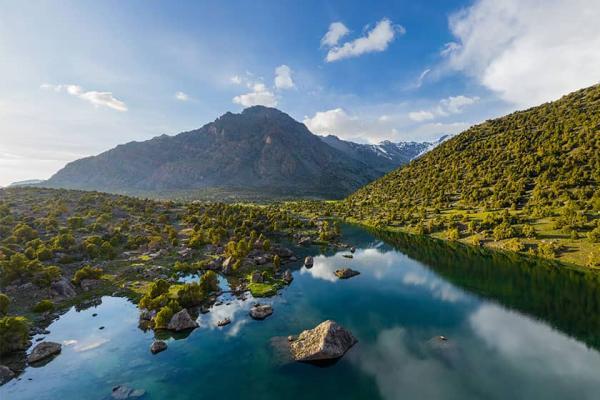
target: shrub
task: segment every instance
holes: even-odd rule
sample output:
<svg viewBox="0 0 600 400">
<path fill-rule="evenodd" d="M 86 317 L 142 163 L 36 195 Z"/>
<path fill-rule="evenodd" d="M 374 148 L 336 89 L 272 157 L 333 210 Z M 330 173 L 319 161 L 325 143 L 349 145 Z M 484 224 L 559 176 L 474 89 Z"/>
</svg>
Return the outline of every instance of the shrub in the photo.
<svg viewBox="0 0 600 400">
<path fill-rule="evenodd" d="M 538 254 L 544 257 L 553 258 L 557 257 L 558 254 L 561 249 L 560 245 L 559 245 L 554 242 L 541 242 L 538 246 Z"/>
<path fill-rule="evenodd" d="M 600 226 L 599 226 L 587 233 L 588 239 L 591 243 L 596 243 L 600 242 Z"/>
<path fill-rule="evenodd" d="M 200 286 L 202 291 L 206 294 L 211 292 L 215 292 L 219 290 L 219 286 L 217 274 L 213 271 L 208 270 L 202 275 L 200 279 Z"/>
<path fill-rule="evenodd" d="M 1 318 L 0 319 L 0 355 L 7 354 L 14 351 L 27 349 L 29 336 L 29 324 L 26 318 L 19 316 L 6 316 Z"/>
<path fill-rule="evenodd" d="M 204 298 L 204 294 L 201 285 L 197 283 L 186 283 L 178 290 L 177 294 L 177 298 L 180 305 L 186 308 L 196 306 L 202 302 Z"/>
<path fill-rule="evenodd" d="M 451 228 L 447 230 L 446 235 L 447 239 L 453 241 L 459 240 L 460 238 L 460 233 L 459 229 L 455 227 L 456 228 Z"/>
<path fill-rule="evenodd" d="M 513 227 L 507 222 L 503 222 L 495 227 L 494 226 L 493 232 L 493 236 L 495 240 L 509 239 L 515 236 L 515 232 Z"/>
<path fill-rule="evenodd" d="M 153 320 L 155 329 L 167 329 L 168 325 L 174 314 L 181 310 L 181 306 L 175 300 L 171 300 L 169 303 L 161 308 L 156 315 Z"/>
<path fill-rule="evenodd" d="M 525 238 L 536 238 L 537 236 L 537 232 L 535 228 L 532 226 L 527 224 L 522 226 L 522 233 Z"/>
<path fill-rule="evenodd" d="M 8 308 L 10 304 L 10 298 L 6 295 L 2 293 L 0 293 L 0 316 L 3 316 L 7 314 L 8 312 Z"/>
<path fill-rule="evenodd" d="M 78 284 L 84 279 L 100 279 L 102 275 L 102 269 L 96 267 L 92 267 L 88 265 L 83 267 L 76 272 L 72 281 L 74 284 Z"/>
<path fill-rule="evenodd" d="M 280 269 L 281 264 L 281 260 L 279 256 L 280 255 L 275 255 L 273 259 L 274 269 L 275 273 L 276 272 Z"/>
<path fill-rule="evenodd" d="M 54 310 L 54 305 L 51 300 L 44 299 L 46 300 L 42 300 L 33 306 L 32 311 L 36 312 L 37 313 L 41 313 L 48 312 Z"/>
<path fill-rule="evenodd" d="M 508 240 L 504 245 L 504 247 L 508 250 L 515 252 L 520 252 L 525 250 L 525 246 L 519 239 L 515 238 Z"/>
<path fill-rule="evenodd" d="M 263 250 L 266 251 L 270 251 L 271 247 L 271 243 L 269 239 L 265 239 L 263 242 Z"/>
<path fill-rule="evenodd" d="M 33 281 L 35 284 L 41 287 L 49 287 L 52 282 L 58 280 L 62 274 L 62 272 L 60 268 L 56 266 L 48 266 L 44 267 L 39 271 L 34 274 Z"/>
</svg>

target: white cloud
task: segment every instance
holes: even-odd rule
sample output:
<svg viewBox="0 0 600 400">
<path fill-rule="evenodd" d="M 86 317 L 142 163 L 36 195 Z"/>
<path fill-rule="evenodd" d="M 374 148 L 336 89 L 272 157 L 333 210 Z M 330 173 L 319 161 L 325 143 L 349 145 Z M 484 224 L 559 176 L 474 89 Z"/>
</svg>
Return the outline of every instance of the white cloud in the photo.
<svg viewBox="0 0 600 400">
<path fill-rule="evenodd" d="M 420 122 L 433 119 L 435 117 L 433 113 L 429 111 L 422 110 L 420 111 L 409 112 L 409 118 L 414 121 L 419 122 Z"/>
<path fill-rule="evenodd" d="M 330 24 L 328 32 L 325 34 L 321 40 L 321 45 L 324 46 L 332 47 L 338 44 L 339 40 L 350 32 L 348 28 L 344 24 L 340 22 L 334 22 Z"/>
<path fill-rule="evenodd" d="M 307 126 L 310 131 L 324 135 L 329 134 L 334 134 L 342 138 L 347 138 L 348 136 L 347 132 L 352 130 L 352 129 L 356 124 L 357 118 L 349 115 L 341 108 L 336 108 L 331 110 L 316 112 L 312 118 L 306 117 L 304 118 L 303 123 Z"/>
<path fill-rule="evenodd" d="M 555 99 L 571 91 L 598 83 L 600 79 L 600 4 L 597 0 L 574 0 L 570 1 L 554 0 L 505 0 L 500 2 L 495 0 L 478 0 L 470 7 L 450 16 L 450 29 L 457 41 L 449 43 L 443 51 L 450 68 L 465 72 L 496 93 L 504 100 L 522 106 L 528 106 Z"/>
<path fill-rule="evenodd" d="M 480 100 L 478 96 L 471 97 L 461 95 L 457 96 L 453 96 L 440 100 L 438 105 L 430 111 L 426 110 L 414 111 L 408 113 L 409 118 L 414 121 L 419 122 L 431 120 L 438 116 L 447 116 L 453 114 L 458 114 L 462 113 L 465 107 L 476 103 Z"/>
<path fill-rule="evenodd" d="M 292 72 L 291 68 L 286 65 L 279 65 L 275 70 L 275 75 L 274 84 L 277 89 L 290 89 L 295 87 L 292 77 Z"/>
<path fill-rule="evenodd" d="M 420 88 L 422 85 L 425 78 L 431 71 L 431 69 L 429 68 L 424 69 L 418 78 L 416 83 L 415 86 L 416 88 Z"/>
<path fill-rule="evenodd" d="M 390 20 L 384 18 L 376 24 L 376 26 L 364 36 L 349 42 L 347 42 L 340 46 L 333 46 L 328 52 L 326 58 L 327 63 L 347 58 L 360 56 L 367 53 L 384 51 L 393 40 L 397 34 L 404 34 L 405 30 L 401 25 L 394 26 Z"/>
<path fill-rule="evenodd" d="M 269 107 L 273 107 L 277 106 L 278 102 L 276 97 L 273 92 L 268 89 L 263 83 L 255 83 L 251 87 L 252 91 L 248 93 L 236 96 L 233 98 L 233 102 L 241 105 L 245 107 L 248 107 L 256 105 L 261 105 Z"/>
<path fill-rule="evenodd" d="M 242 83 L 242 78 L 240 76 L 236 75 L 235 75 L 230 78 L 230 82 L 234 84 L 238 84 L 238 85 Z"/>
<path fill-rule="evenodd" d="M 81 86 L 71 84 L 65 85 L 55 85 L 44 83 L 40 87 L 45 90 L 53 90 L 56 92 L 65 92 L 88 102 L 92 104 L 96 107 L 103 106 L 122 112 L 127 111 L 128 109 L 125 103 L 115 98 L 111 92 L 84 91 Z"/>
<path fill-rule="evenodd" d="M 175 93 L 175 98 L 180 101 L 185 101 L 189 100 L 189 95 L 186 94 L 186 93 L 179 91 Z"/>
</svg>

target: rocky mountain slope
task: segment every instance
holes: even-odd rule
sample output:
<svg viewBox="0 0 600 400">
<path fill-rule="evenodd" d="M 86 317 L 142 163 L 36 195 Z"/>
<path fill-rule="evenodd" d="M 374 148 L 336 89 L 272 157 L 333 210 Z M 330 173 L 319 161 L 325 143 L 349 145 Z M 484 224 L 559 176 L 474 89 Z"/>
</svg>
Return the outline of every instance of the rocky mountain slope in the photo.
<svg viewBox="0 0 600 400">
<path fill-rule="evenodd" d="M 402 165 L 406 164 L 415 158 L 432 149 L 440 143 L 447 139 L 448 135 L 442 136 L 439 140 L 432 142 L 399 142 L 383 141 L 376 145 L 368 144 L 361 144 L 343 140 L 334 135 L 329 135 L 321 138 L 324 142 L 351 157 L 368 165 L 378 171 L 386 173 Z"/>
<path fill-rule="evenodd" d="M 309 193 L 332 198 L 346 195 L 381 175 L 380 171 L 326 144 L 303 125 L 277 109 L 259 106 L 246 109 L 240 114 L 227 113 L 199 129 L 172 136 L 163 135 L 144 142 L 133 142 L 122 145 L 98 155 L 71 162 L 49 179 L 43 186 L 113 192 L 158 191 L 172 191 L 217 187 L 248 188 L 298 194 Z"/>
</svg>

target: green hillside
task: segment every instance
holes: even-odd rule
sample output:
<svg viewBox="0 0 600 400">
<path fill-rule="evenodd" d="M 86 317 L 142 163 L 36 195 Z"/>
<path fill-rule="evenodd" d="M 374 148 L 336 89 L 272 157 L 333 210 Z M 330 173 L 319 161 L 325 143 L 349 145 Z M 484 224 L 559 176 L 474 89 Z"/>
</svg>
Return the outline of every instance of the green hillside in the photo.
<svg viewBox="0 0 600 400">
<path fill-rule="evenodd" d="M 564 261 L 579 264 L 597 265 L 600 247 L 600 193 L 598 186 L 600 179 L 600 86 L 596 85 L 570 94 L 556 101 L 479 124 L 454 137 L 413 162 L 392 172 L 357 191 L 336 207 L 340 216 L 376 226 L 390 227 L 517 251 L 523 251 L 546 257 L 558 257 Z"/>
</svg>

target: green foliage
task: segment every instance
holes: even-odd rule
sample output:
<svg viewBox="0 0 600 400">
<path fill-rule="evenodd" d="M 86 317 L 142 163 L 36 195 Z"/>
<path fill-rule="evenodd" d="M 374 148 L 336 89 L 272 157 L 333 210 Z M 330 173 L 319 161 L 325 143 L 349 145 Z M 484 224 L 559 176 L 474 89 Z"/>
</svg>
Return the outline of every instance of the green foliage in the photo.
<svg viewBox="0 0 600 400">
<path fill-rule="evenodd" d="M 41 287 L 49 287 L 51 283 L 61 278 L 62 272 L 60 268 L 56 266 L 46 266 L 41 268 L 33 275 L 32 281 L 37 285 Z"/>
<path fill-rule="evenodd" d="M 200 286 L 203 293 L 207 294 L 213 292 L 219 291 L 218 275 L 213 271 L 208 270 L 200 278 Z"/>
<path fill-rule="evenodd" d="M 280 255 L 275 255 L 273 258 L 274 271 L 276 272 L 280 270 L 281 264 L 281 260 L 279 256 Z"/>
<path fill-rule="evenodd" d="M 504 243 L 504 248 L 511 251 L 516 252 L 521 252 L 525 250 L 525 246 L 519 239 L 515 238 L 513 238 Z"/>
<path fill-rule="evenodd" d="M 54 304 L 52 301 L 45 299 L 46 300 L 42 300 L 33 306 L 32 310 L 36 313 L 42 313 L 52 311 L 54 310 Z"/>
<path fill-rule="evenodd" d="M 446 235 L 447 239 L 453 241 L 459 240 L 460 238 L 460 232 L 458 228 L 451 228 L 447 230 Z"/>
<path fill-rule="evenodd" d="M 499 240 L 508 239 L 514 237 L 516 234 L 515 230 L 510 224 L 506 222 L 502 222 L 502 223 L 496 226 L 493 230 L 493 237 L 495 240 Z"/>
<path fill-rule="evenodd" d="M 181 307 L 176 300 L 170 300 L 168 304 L 162 307 L 157 313 L 153 319 L 155 329 L 167 329 L 168 325 L 174 314 L 181 310 Z"/>
<path fill-rule="evenodd" d="M 8 312 L 8 308 L 10 304 L 10 298 L 6 295 L 4 293 L 0 293 L 0 316 L 5 316 Z"/>
<path fill-rule="evenodd" d="M 29 338 L 29 324 L 26 318 L 19 316 L 6 316 L 1 318 L 0 319 L 0 355 L 4 355 L 16 350 L 26 349 Z"/>
<path fill-rule="evenodd" d="M 600 241 L 600 226 L 598 226 L 595 228 L 587 234 L 588 240 L 592 243 L 599 243 Z"/>
<path fill-rule="evenodd" d="M 526 224 L 522 226 L 521 231 L 522 233 L 525 238 L 535 238 L 537 237 L 537 233 L 536 229 L 533 226 Z"/>
<path fill-rule="evenodd" d="M 538 254 L 544 257 L 550 258 L 554 258 L 558 256 L 559 252 L 562 250 L 562 246 L 554 242 L 540 242 L 538 246 Z"/>
<path fill-rule="evenodd" d="M 202 290 L 202 285 L 195 283 L 187 283 L 181 286 L 181 287 L 177 292 L 177 298 L 178 302 L 182 307 L 187 308 L 195 306 L 201 304 L 205 297 L 206 292 Z"/>
<path fill-rule="evenodd" d="M 87 265 L 75 272 L 72 282 L 77 285 L 84 279 L 100 279 L 103 273 L 102 269 L 96 267 L 92 267 Z"/>
</svg>

